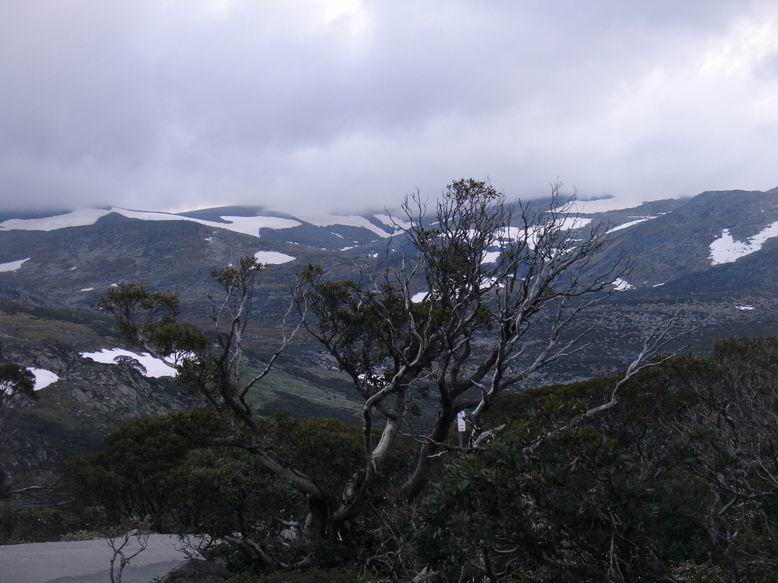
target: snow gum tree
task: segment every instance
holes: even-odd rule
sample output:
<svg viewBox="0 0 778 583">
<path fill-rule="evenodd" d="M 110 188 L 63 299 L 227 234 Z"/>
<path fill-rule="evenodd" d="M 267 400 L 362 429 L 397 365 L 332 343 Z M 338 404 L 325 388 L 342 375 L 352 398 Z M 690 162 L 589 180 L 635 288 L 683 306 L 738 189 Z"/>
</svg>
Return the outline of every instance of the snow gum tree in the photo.
<svg viewBox="0 0 778 583">
<path fill-rule="evenodd" d="M 278 350 L 267 358 L 265 368 L 246 379 L 243 347 L 261 266 L 252 256 L 213 273 L 222 293 L 212 299 L 211 330 L 201 330 L 179 323 L 179 304 L 175 295 L 154 293 L 131 283 L 109 290 L 100 307 L 115 316 L 123 333 L 132 341 L 178 368 L 182 380 L 197 388 L 213 407 L 232 418 L 232 433 L 214 445 L 239 447 L 249 452 L 263 468 L 305 496 L 308 514 L 302 521 L 306 541 L 354 541 L 367 530 L 359 525 L 386 498 L 411 504 L 428 485 L 434 459 L 451 449 L 446 440 L 459 412 L 466 412 L 471 430 L 468 447 L 477 450 L 496 429 L 483 426 L 483 415 L 502 393 L 525 382 L 537 371 L 591 345 L 590 330 L 569 330 L 579 313 L 607 297 L 612 283 L 622 272 L 620 265 L 598 271 L 594 263 L 605 242 L 603 233 L 570 216 L 572 209 L 560 199 L 559 185 L 553 185 L 549 203 L 544 208 L 506 204 L 505 196 L 488 183 L 467 178 L 450 183 L 430 213 L 419 195 L 407 197 L 402 207 L 405 217 L 396 226 L 403 231 L 403 250 L 385 255 L 387 267 L 380 275 L 353 280 L 332 280 L 321 266 L 308 266 L 296 281 Z M 270 371 L 278 357 L 303 327 L 323 346 L 350 380 L 362 406 L 362 462 L 337 486 L 293 462 L 265 430 L 265 421 L 254 412 L 248 396 Z M 406 473 L 391 488 L 375 489 L 388 460 L 411 444 Z M 251 540 L 239 541 L 269 564 L 278 565 L 270 550 Z M 639 370 L 657 352 L 659 343 L 645 349 L 631 370 Z M 285 325 L 291 315 L 299 316 L 294 326 Z"/>
<path fill-rule="evenodd" d="M 305 326 L 327 349 L 350 378 L 363 401 L 365 464 L 346 488 L 334 516 L 343 520 L 355 511 L 362 496 L 406 423 L 412 400 L 435 409 L 428 428 L 415 436 L 419 443 L 415 466 L 396 494 L 403 499 L 413 500 L 429 482 L 431 461 L 442 450 L 457 414 L 467 410 L 472 431 L 471 442 L 476 444 L 484 431 L 480 418 L 502 392 L 521 383 L 543 367 L 589 346 L 586 330 L 565 338 L 565 333 L 580 312 L 605 298 L 619 267 L 598 274 L 590 269 L 605 240 L 598 229 L 580 229 L 581 221 L 569 217 L 570 207 L 560 201 L 559 185 L 553 186 L 550 204 L 534 212 L 526 205 L 508 208 L 503 195 L 485 181 L 455 180 L 445 191 L 430 217 L 419 195 L 410 197 L 403 203 L 405 233 L 410 249 L 398 269 L 388 269 L 381 277 L 359 284 L 349 281 L 329 282 L 321 269 L 312 267 L 302 276 L 306 285 L 300 299 L 311 315 Z M 380 437 L 374 444 L 373 429 L 378 422 L 382 427 Z"/>
</svg>

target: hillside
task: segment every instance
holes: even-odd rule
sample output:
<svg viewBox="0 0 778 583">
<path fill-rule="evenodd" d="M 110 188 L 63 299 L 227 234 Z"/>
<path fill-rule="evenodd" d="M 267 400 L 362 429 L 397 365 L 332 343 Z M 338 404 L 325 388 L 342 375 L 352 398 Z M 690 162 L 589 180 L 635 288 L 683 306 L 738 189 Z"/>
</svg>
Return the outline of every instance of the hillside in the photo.
<svg viewBox="0 0 778 583">
<path fill-rule="evenodd" d="M 275 349 L 282 315 L 289 303 L 289 285 L 307 263 L 319 263 L 336 278 L 357 278 L 397 264 L 409 249 L 384 214 L 304 216 L 246 207 L 223 207 L 173 215 L 120 209 L 84 209 L 56 215 L 0 217 L 0 335 L 4 358 L 53 373 L 58 380 L 39 391 L 37 404 L 26 413 L 12 472 L 48 467 L 74 453 L 90 449 L 104 432 L 121 420 L 195 406 L 199 402 L 170 378 L 150 378 L 130 360 L 121 365 L 99 363 L 80 354 L 123 348 L 110 321 L 95 306 L 109 288 L 123 282 L 137 282 L 157 291 L 176 291 L 182 299 L 184 318 L 202 326 L 208 323 L 208 294 L 216 291 L 209 273 L 243 255 L 254 255 L 268 265 L 262 277 L 247 349 L 255 367 Z M 629 209 L 613 208 L 609 201 L 579 202 L 574 209 L 581 230 L 594 226 L 609 231 L 609 242 L 594 270 L 628 257 L 632 268 L 610 300 L 590 311 L 576 329 L 592 326 L 596 346 L 531 378 L 534 385 L 592 377 L 622 367 L 636 350 L 642 333 L 667 314 L 678 313 L 691 331 L 691 347 L 706 352 L 715 337 L 740 334 L 765 335 L 778 333 L 778 207 L 778 188 L 765 192 L 706 192 L 692 198 L 656 201 Z M 360 407 L 335 364 L 309 337 L 301 336 L 280 361 L 280 369 L 256 391 L 253 400 L 259 411 L 269 413 L 287 409 L 300 418 L 322 415 L 354 420 Z"/>
</svg>

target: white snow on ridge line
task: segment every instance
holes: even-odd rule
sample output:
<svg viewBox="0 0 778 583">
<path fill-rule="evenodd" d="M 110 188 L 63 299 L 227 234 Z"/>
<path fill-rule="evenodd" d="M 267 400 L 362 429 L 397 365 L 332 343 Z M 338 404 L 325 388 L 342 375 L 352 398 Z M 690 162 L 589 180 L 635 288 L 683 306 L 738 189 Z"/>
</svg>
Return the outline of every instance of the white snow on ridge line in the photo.
<svg viewBox="0 0 778 583">
<path fill-rule="evenodd" d="M 94 225 L 99 219 L 111 213 L 117 213 L 127 218 L 152 221 L 185 221 L 194 222 L 208 227 L 228 230 L 260 238 L 260 228 L 285 229 L 300 226 L 302 221 L 321 227 L 336 226 L 347 226 L 365 229 L 383 238 L 391 237 L 402 232 L 394 226 L 393 217 L 383 214 L 372 215 L 387 227 L 388 231 L 381 228 L 362 216 L 354 215 L 333 215 L 327 214 L 299 216 L 299 220 L 269 216 L 220 216 L 224 222 L 219 222 L 171 213 L 134 210 L 114 207 L 109 209 L 83 209 L 55 216 L 35 219 L 10 219 L 0 223 L 0 230 L 17 230 L 50 231 L 64 228 Z M 576 217 L 563 217 L 562 229 L 580 228 L 591 222 L 590 218 Z M 404 221 L 394 219 L 403 228 L 407 228 L 411 225 Z M 508 236 L 515 227 L 507 228 Z"/>
<path fill-rule="evenodd" d="M 33 390 L 37 391 L 56 383 L 59 379 L 58 375 L 57 375 L 51 371 L 44 369 L 32 367 L 28 367 L 27 370 L 31 372 L 35 378 Z"/>
<path fill-rule="evenodd" d="M 734 262 L 742 257 L 759 251 L 767 240 L 771 238 L 778 237 L 778 221 L 766 226 L 766 227 L 751 237 L 746 241 L 736 241 L 731 235 L 729 229 L 723 229 L 721 236 L 713 241 L 710 245 L 710 255 L 711 265 L 716 265 Z"/>
<path fill-rule="evenodd" d="M 373 216 L 386 226 L 394 230 L 399 226 L 400 228 L 404 229 L 408 229 L 412 226 L 410 222 L 404 221 L 396 217 L 384 214 L 374 214 Z"/>
<path fill-rule="evenodd" d="M 86 287 L 88 288 L 83 288 L 78 291 L 82 292 L 89 292 L 94 290 L 96 288 L 92 287 Z"/>
<path fill-rule="evenodd" d="M 569 204 L 569 208 L 565 209 L 565 205 L 559 206 L 556 210 L 565 210 L 565 212 L 572 214 L 595 214 L 618 210 L 636 209 L 648 203 L 666 200 L 690 200 L 686 197 L 680 195 L 675 197 L 665 197 L 639 201 L 624 200 L 616 197 L 603 198 L 590 200 L 582 200 L 578 199 L 574 200 Z"/>
<path fill-rule="evenodd" d="M 259 263 L 266 264 L 283 264 L 297 259 L 292 256 L 280 252 L 272 251 L 258 251 L 254 256 Z"/>
<path fill-rule="evenodd" d="M 69 213 L 48 217 L 32 219 L 10 219 L 0 223 L 0 230 L 19 230 L 48 231 L 70 227 L 87 226 L 92 225 L 100 218 L 111 212 L 104 209 L 81 209 Z"/>
<path fill-rule="evenodd" d="M 13 272 L 19 270 L 25 262 L 29 261 L 30 258 L 26 258 L 20 260 L 4 263 L 0 263 L 0 272 Z"/>
<path fill-rule="evenodd" d="M 734 307 L 737 308 L 735 309 L 742 311 L 752 311 L 756 309 L 752 306 L 748 305 L 739 305 Z"/>
<path fill-rule="evenodd" d="M 653 219 L 658 217 L 644 217 L 639 219 L 638 219 L 619 225 L 608 230 L 605 234 L 608 234 L 622 230 Z"/>
<path fill-rule="evenodd" d="M 643 202 L 636 203 L 633 201 L 621 200 L 615 197 L 592 200 L 574 200 L 569 204 L 569 208 L 565 209 L 568 213 L 594 214 L 617 210 L 621 210 L 639 207 Z M 565 206 L 556 208 L 556 210 L 561 210 Z"/>
<path fill-rule="evenodd" d="M 118 208 L 112 208 L 110 212 L 114 212 L 126 217 L 142 220 L 161 221 L 179 220 L 193 222 L 213 228 L 219 228 L 260 238 L 260 228 L 283 229 L 296 227 L 302 224 L 298 221 L 279 217 L 261 216 L 223 216 L 219 218 L 228 222 L 223 223 L 168 213 L 141 211 L 136 211 Z"/>
<path fill-rule="evenodd" d="M 127 350 L 116 348 L 112 349 L 103 349 L 96 352 L 89 353 L 89 352 L 80 353 L 81 357 L 93 360 L 99 363 L 108 364 L 116 364 L 115 359 L 120 356 L 128 356 L 140 362 L 147 371 L 145 376 L 153 378 L 168 377 L 175 377 L 178 371 L 160 359 L 155 358 L 148 353 L 143 353 L 139 354 Z"/>
<path fill-rule="evenodd" d="M 11 219 L 0 223 L 0 230 L 21 230 L 48 231 L 71 227 L 89 226 L 95 224 L 97 220 L 111 213 L 117 213 L 127 218 L 154 221 L 186 221 L 193 222 L 214 228 L 219 228 L 260 238 L 260 228 L 283 229 L 296 227 L 302 224 L 298 221 L 279 217 L 265 216 L 220 216 L 224 223 L 169 213 L 146 211 L 139 211 L 115 207 L 108 210 L 104 209 L 83 209 L 64 214 L 51 217 L 35 219 Z"/>
<path fill-rule="evenodd" d="M 336 225 L 356 227 L 366 229 L 383 238 L 391 237 L 395 233 L 387 232 L 372 223 L 362 216 L 352 215 L 333 215 L 325 214 L 317 215 L 309 214 L 311 215 L 296 216 L 301 220 L 316 226 L 327 227 Z"/>
<path fill-rule="evenodd" d="M 285 229 L 297 227 L 302 224 L 298 221 L 286 218 L 267 216 L 244 217 L 232 216 L 221 216 L 220 218 L 226 221 L 229 221 L 229 225 L 215 222 L 208 222 L 210 226 L 217 228 L 221 228 L 258 237 L 260 229 L 264 228 L 273 229 Z"/>
</svg>

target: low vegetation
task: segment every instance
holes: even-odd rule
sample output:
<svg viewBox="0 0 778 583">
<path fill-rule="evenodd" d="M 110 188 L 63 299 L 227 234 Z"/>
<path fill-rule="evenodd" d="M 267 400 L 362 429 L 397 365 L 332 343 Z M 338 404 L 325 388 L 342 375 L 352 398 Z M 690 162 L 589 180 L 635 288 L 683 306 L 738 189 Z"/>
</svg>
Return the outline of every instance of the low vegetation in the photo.
<svg viewBox="0 0 778 583">
<path fill-rule="evenodd" d="M 309 563 L 295 567 L 301 580 L 314 580 L 320 569 L 339 569 L 353 580 L 409 580 L 421 573 L 431 581 L 772 581 L 778 567 L 778 493 L 776 451 L 778 444 L 778 339 L 720 341 L 712 357 L 678 357 L 637 375 L 626 385 L 619 406 L 602 415 L 572 423 L 611 389 L 614 379 L 600 379 L 503 395 L 484 421 L 506 429 L 484 448 L 459 450 L 453 440 L 440 445 L 445 454 L 434 458 L 432 485 L 413 503 L 397 504 L 392 494 L 414 462 L 414 440 L 405 437 L 371 490 L 370 503 L 353 524 L 350 539 L 306 541 L 302 522 L 307 513 L 304 497 L 240 449 L 210 445 L 228 432 L 228 419 L 208 409 L 130 422 L 110 435 L 101 454 L 78 462 L 72 469 L 82 508 L 105 511 L 113 522 L 137 514 L 153 516 L 157 530 L 205 536 L 196 546 L 208 557 L 224 559 L 245 580 L 294 580 L 285 568 L 308 556 Z M 341 483 L 361 466 L 361 429 L 323 418 L 297 423 L 282 415 L 260 420 L 268 443 L 276 444 L 283 455 L 320 477 L 325 486 Z M 235 541 L 252 539 L 269 555 L 265 560 Z"/>
</svg>

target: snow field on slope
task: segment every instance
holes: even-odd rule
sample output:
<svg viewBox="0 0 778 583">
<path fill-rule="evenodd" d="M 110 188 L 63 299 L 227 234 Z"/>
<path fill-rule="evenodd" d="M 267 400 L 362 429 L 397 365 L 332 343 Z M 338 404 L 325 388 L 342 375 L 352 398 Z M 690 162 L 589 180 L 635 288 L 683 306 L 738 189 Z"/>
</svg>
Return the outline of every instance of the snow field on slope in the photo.
<svg viewBox="0 0 778 583">
<path fill-rule="evenodd" d="M 254 256 L 257 261 L 263 264 L 283 264 L 294 260 L 297 258 L 280 252 L 272 251 L 258 251 Z"/>
<path fill-rule="evenodd" d="M 120 356 L 126 356 L 137 360 L 146 370 L 145 376 L 150 378 L 173 377 L 177 375 L 177 370 L 170 366 L 160 359 L 154 357 L 147 353 L 135 353 L 127 350 L 116 348 L 104 349 L 94 352 L 88 352 L 80 353 L 81 357 L 105 364 L 117 364 L 115 359 Z"/>
<path fill-rule="evenodd" d="M 24 259 L 18 260 L 5 263 L 0 263 L 0 272 L 13 272 L 19 270 L 25 262 L 29 261 L 30 258 L 26 258 Z"/>
<path fill-rule="evenodd" d="M 638 224 L 657 218 L 658 217 L 645 217 L 627 222 L 612 228 L 605 233 L 608 234 L 629 228 Z"/>
<path fill-rule="evenodd" d="M 386 226 L 394 230 L 399 226 L 400 228 L 404 229 L 408 229 L 412 226 L 410 222 L 402 220 L 397 217 L 384 214 L 375 214 L 373 216 Z"/>
<path fill-rule="evenodd" d="M 776 221 L 766 227 L 751 237 L 746 241 L 738 241 L 734 239 L 730 233 L 729 229 L 723 229 L 721 236 L 714 240 L 710 245 L 710 255 L 711 265 L 718 265 L 733 262 L 743 257 L 759 251 L 767 240 L 771 238 L 778 237 L 778 221 Z"/>
<path fill-rule="evenodd" d="M 626 291 L 634 289 L 634 286 L 627 281 L 621 278 L 617 278 L 611 283 L 614 287 L 615 291 Z"/>
<path fill-rule="evenodd" d="M 327 227 L 337 225 L 344 226 L 348 226 L 366 229 L 383 238 L 391 237 L 393 233 L 387 232 L 372 223 L 362 216 L 353 215 L 306 214 L 308 215 L 295 215 L 301 220 L 319 227 Z"/>
<path fill-rule="evenodd" d="M 28 367 L 27 370 L 31 372 L 35 378 L 34 383 L 34 391 L 38 391 L 55 383 L 59 380 L 59 376 L 51 371 L 44 369 L 32 367 Z"/>
</svg>

